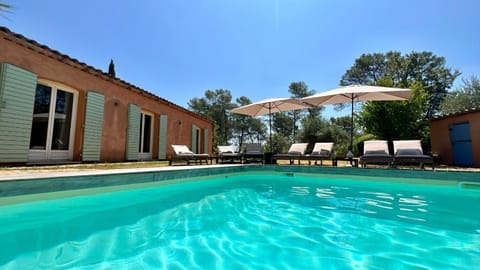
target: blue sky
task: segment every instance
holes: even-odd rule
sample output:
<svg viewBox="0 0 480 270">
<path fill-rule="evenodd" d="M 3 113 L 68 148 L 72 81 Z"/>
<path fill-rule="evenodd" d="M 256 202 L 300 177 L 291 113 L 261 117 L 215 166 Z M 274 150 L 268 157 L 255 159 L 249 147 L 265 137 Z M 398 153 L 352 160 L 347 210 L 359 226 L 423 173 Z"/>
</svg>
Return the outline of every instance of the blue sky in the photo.
<svg viewBox="0 0 480 270">
<path fill-rule="evenodd" d="M 6 18 L 0 17 L 0 25 L 106 72 L 111 58 L 114 60 L 117 77 L 184 107 L 191 98 L 204 96 L 205 90 L 229 89 L 234 97 L 246 96 L 254 102 L 267 98 L 289 96 L 288 85 L 292 82 L 303 81 L 317 93 L 338 87 L 340 78 L 361 54 L 394 51 L 404 54 L 414 51 L 432 51 L 435 55 L 445 57 L 447 66 L 462 71 L 461 77 L 480 76 L 480 1 L 476 0 L 330 0 L 144 0 L 138 1 L 98 0 L 76 1 L 54 0 L 35 1 L 27 0 L 0 0 L 14 7 Z M 349 115 L 349 111 L 336 112 L 328 107 L 323 116 Z M 457 79 L 456 86 L 462 81 Z"/>
</svg>

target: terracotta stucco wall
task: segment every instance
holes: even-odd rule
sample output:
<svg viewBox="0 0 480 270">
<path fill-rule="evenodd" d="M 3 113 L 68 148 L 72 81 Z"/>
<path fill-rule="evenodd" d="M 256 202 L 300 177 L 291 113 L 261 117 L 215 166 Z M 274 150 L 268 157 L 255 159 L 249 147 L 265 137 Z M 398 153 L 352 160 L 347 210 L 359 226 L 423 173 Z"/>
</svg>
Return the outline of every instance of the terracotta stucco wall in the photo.
<svg viewBox="0 0 480 270">
<path fill-rule="evenodd" d="M 160 115 L 168 115 L 167 142 L 167 154 L 172 154 L 171 144 L 183 144 L 191 146 L 191 127 L 194 123 L 200 130 L 200 150 L 204 153 L 203 130 L 208 128 L 209 134 L 208 153 L 211 153 L 212 145 L 213 126 L 211 122 L 188 111 L 129 85 L 107 77 L 89 69 L 82 70 L 67 61 L 62 60 L 60 55 L 53 55 L 43 54 L 19 44 L 13 40 L 7 40 L 0 37 L 0 62 L 14 65 L 37 74 L 39 80 L 46 80 L 56 83 L 60 83 L 78 91 L 78 107 L 76 119 L 76 131 L 73 156 L 73 160 L 81 160 L 83 129 L 85 114 L 85 95 L 87 91 L 95 91 L 105 96 L 104 121 L 102 140 L 101 161 L 124 161 L 125 155 L 128 104 L 132 103 L 140 107 L 142 111 L 148 112 L 154 115 L 152 159 L 158 158 L 158 136 Z"/>
<path fill-rule="evenodd" d="M 453 165 L 453 151 L 450 136 L 449 126 L 452 124 L 456 124 L 465 122 L 469 122 L 470 133 L 472 144 L 472 150 L 474 166 L 476 167 L 480 167 L 480 112 L 476 111 L 471 113 L 448 117 L 431 121 L 430 124 L 431 135 L 432 153 L 438 154 L 442 162 L 448 165 Z"/>
</svg>

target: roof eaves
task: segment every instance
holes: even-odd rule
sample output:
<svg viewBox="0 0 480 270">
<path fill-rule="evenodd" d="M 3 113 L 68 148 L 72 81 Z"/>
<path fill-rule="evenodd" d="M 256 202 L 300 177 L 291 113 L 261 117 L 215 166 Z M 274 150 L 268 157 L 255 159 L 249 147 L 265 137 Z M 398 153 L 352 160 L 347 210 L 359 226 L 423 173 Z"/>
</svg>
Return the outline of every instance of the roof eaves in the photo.
<svg viewBox="0 0 480 270">
<path fill-rule="evenodd" d="M 171 107 L 179 109 L 189 114 L 207 121 L 213 124 L 212 120 L 201 115 L 193 112 L 179 105 L 158 96 L 139 87 L 118 78 L 111 77 L 109 74 L 69 56 L 61 53 L 58 51 L 50 48 L 35 41 L 36 40 L 29 39 L 20 34 L 12 32 L 8 28 L 0 26 L 0 32 L 5 40 L 11 41 L 36 52 L 78 69 L 82 71 L 95 76 L 124 87 L 129 90 L 141 94 L 143 94 L 151 98 L 161 102 Z"/>
<path fill-rule="evenodd" d="M 480 112 L 480 108 L 468 108 L 470 109 L 465 109 L 454 113 L 444 114 L 446 115 L 435 116 L 435 117 L 431 119 L 433 121 L 446 119 L 447 118 L 459 116 L 471 113 Z"/>
</svg>

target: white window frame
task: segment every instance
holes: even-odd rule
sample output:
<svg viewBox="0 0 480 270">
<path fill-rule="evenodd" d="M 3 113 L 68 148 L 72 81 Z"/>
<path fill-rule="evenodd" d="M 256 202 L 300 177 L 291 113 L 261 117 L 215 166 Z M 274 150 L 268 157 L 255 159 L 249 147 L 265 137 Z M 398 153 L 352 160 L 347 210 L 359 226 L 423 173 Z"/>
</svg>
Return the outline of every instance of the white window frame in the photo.
<svg viewBox="0 0 480 270">
<path fill-rule="evenodd" d="M 52 90 L 50 102 L 49 115 L 55 115 L 55 111 L 57 92 L 58 89 L 73 94 L 72 115 L 70 131 L 69 138 L 69 143 L 68 150 L 51 150 L 51 143 L 53 132 L 54 117 L 49 117 L 48 124 L 47 136 L 46 140 L 46 145 L 45 149 L 29 149 L 28 160 L 31 161 L 56 160 L 72 160 L 73 158 L 74 143 L 76 128 L 77 113 L 78 103 L 78 91 L 75 90 L 65 85 L 47 80 L 39 79 L 36 84 L 41 84 L 46 86 L 51 87 Z M 33 120 L 33 114 L 32 117 Z"/>
</svg>

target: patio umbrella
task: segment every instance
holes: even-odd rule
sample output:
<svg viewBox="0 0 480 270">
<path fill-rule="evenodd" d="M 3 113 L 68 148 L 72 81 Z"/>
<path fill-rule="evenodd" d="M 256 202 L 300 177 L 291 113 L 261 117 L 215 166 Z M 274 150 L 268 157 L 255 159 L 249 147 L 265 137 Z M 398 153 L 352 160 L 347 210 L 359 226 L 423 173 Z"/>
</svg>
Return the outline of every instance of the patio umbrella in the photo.
<svg viewBox="0 0 480 270">
<path fill-rule="evenodd" d="M 251 116 L 269 115 L 269 126 L 270 150 L 272 153 L 271 132 L 271 120 L 272 122 L 271 114 L 281 112 L 294 110 L 311 108 L 311 106 L 303 102 L 293 98 L 271 98 L 250 104 L 230 110 L 231 113 L 241 114 Z"/>
<path fill-rule="evenodd" d="M 397 88 L 373 86 L 361 85 L 350 85 L 317 94 L 303 98 L 302 100 L 310 104 L 317 106 L 330 104 L 334 104 L 351 102 L 351 121 L 352 123 L 350 135 L 350 151 L 352 150 L 353 140 L 353 132 L 354 102 L 361 101 L 386 101 L 405 100 L 409 99 L 412 92 L 412 89 Z"/>
</svg>

